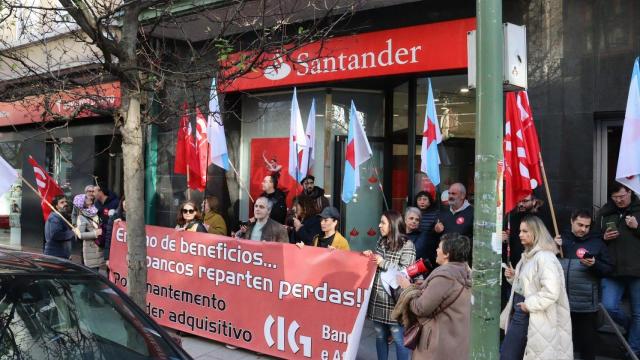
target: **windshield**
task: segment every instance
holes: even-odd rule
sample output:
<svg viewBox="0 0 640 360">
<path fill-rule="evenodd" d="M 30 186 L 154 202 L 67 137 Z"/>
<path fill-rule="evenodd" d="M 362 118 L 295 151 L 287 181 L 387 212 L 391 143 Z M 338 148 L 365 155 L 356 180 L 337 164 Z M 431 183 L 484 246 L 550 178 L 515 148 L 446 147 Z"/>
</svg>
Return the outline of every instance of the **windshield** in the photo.
<svg viewBox="0 0 640 360">
<path fill-rule="evenodd" d="M 95 278 L 55 278 L 24 276 L 2 276 L 0 280 L 0 359 L 174 359 L 180 357 L 144 318 L 139 318 L 133 310 L 106 284 Z"/>
</svg>

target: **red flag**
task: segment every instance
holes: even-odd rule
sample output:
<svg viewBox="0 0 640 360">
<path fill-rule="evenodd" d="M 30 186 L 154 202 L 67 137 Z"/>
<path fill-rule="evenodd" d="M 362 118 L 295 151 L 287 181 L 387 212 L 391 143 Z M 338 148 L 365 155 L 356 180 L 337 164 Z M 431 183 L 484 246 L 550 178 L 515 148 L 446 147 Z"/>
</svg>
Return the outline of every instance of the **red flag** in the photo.
<svg viewBox="0 0 640 360">
<path fill-rule="evenodd" d="M 178 132 L 176 145 L 175 152 L 174 173 L 179 174 L 187 174 L 187 161 L 190 157 L 189 158 L 190 147 L 188 146 L 189 142 L 190 133 L 189 128 L 189 119 L 187 109 L 188 106 L 186 100 L 182 106 L 183 110 L 183 114 L 181 118 Z"/>
<path fill-rule="evenodd" d="M 522 91 L 515 93 L 517 94 L 516 103 L 518 107 L 522 124 L 524 142 L 527 150 L 527 157 L 530 163 L 535 166 L 530 167 L 530 177 L 538 183 L 532 188 L 535 188 L 542 183 L 542 178 L 540 166 L 540 157 L 541 151 L 539 141 L 532 114 L 529 102 L 527 91 Z"/>
<path fill-rule="evenodd" d="M 63 191 L 60 188 L 53 178 L 51 178 L 47 172 L 30 156 L 28 160 L 33 167 L 36 182 L 41 198 L 51 203 L 54 197 L 58 195 L 64 195 Z M 41 200 L 41 205 L 45 221 L 48 219 L 51 209 L 46 203 L 45 201 Z"/>
<path fill-rule="evenodd" d="M 532 192 L 541 182 L 539 163 L 539 146 L 526 95 L 518 94 L 514 92 L 508 92 L 506 98 L 506 115 L 505 134 L 503 143 L 505 170 L 505 212 L 511 211 L 517 204 L 521 200 Z M 529 127 L 525 135 L 525 125 Z"/>
<path fill-rule="evenodd" d="M 191 188 L 202 190 L 203 192 L 206 186 L 207 174 L 207 170 L 208 166 L 211 162 L 209 158 L 209 145 L 207 133 L 207 121 L 197 105 L 196 107 L 196 120 L 195 143 L 195 152 L 192 158 L 193 166 L 196 171 L 192 172 L 193 184 L 199 186 Z"/>
</svg>

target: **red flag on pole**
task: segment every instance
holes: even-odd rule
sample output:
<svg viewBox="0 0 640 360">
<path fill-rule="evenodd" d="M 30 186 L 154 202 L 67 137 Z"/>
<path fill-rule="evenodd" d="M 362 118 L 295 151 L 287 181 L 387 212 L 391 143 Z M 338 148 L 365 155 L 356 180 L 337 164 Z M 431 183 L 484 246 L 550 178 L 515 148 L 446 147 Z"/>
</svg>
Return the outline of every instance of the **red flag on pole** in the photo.
<svg viewBox="0 0 640 360">
<path fill-rule="evenodd" d="M 28 161 L 33 167 L 36 182 L 41 198 L 51 203 L 55 196 L 64 194 L 63 192 L 53 178 L 29 155 Z M 48 219 L 51 209 L 44 201 L 41 201 L 41 205 L 45 221 Z"/>
<path fill-rule="evenodd" d="M 187 110 L 188 106 L 186 100 L 182 106 L 183 114 L 181 118 L 178 132 L 176 145 L 175 152 L 174 173 L 179 174 L 187 174 L 187 161 L 190 157 L 189 155 L 190 147 L 188 146 L 189 142 L 190 133 L 189 132 L 189 119 Z"/>
<path fill-rule="evenodd" d="M 208 165 L 212 162 L 209 156 L 209 145 L 207 133 L 207 120 L 198 107 L 196 105 L 196 120 L 195 143 L 195 154 L 194 158 L 196 162 L 195 167 L 197 170 L 197 174 L 194 173 L 194 180 L 198 180 L 199 189 L 202 191 L 206 188 L 207 172 Z"/>
<path fill-rule="evenodd" d="M 527 151 L 527 157 L 533 166 L 529 168 L 530 174 L 530 178 L 536 182 L 535 186 L 531 187 L 534 189 L 543 183 L 540 166 L 540 156 L 541 152 L 537 133 L 533 119 L 532 113 L 529 102 L 527 91 L 520 91 L 516 93 L 516 103 L 519 110 L 520 116 L 522 123 L 523 138 Z"/>
<path fill-rule="evenodd" d="M 505 133 L 503 145 L 505 170 L 505 212 L 511 211 L 517 204 L 521 200 L 532 192 L 538 186 L 542 183 L 539 162 L 540 149 L 536 131 L 532 119 L 527 97 L 525 92 L 508 92 L 506 98 L 506 116 Z"/>
</svg>

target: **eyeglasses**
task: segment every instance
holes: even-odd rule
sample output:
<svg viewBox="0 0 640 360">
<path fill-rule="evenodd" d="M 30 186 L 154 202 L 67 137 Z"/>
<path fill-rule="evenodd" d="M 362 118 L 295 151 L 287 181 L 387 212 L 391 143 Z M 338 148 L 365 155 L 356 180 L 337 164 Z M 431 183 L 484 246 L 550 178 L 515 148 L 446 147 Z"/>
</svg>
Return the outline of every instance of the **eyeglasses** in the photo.
<svg viewBox="0 0 640 360">
<path fill-rule="evenodd" d="M 614 200 L 621 200 L 628 196 L 630 194 L 629 192 L 623 195 L 619 195 L 615 196 L 613 195 L 610 197 Z"/>
<path fill-rule="evenodd" d="M 185 214 L 192 214 L 196 212 L 196 210 L 194 209 L 182 209 L 182 213 Z"/>
</svg>

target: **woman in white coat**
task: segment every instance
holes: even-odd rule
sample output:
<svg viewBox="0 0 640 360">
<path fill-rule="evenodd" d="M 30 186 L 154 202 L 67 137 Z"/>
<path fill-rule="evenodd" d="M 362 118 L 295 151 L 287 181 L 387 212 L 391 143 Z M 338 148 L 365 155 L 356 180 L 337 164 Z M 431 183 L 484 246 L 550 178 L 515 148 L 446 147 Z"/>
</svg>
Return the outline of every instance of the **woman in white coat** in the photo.
<svg viewBox="0 0 640 360">
<path fill-rule="evenodd" d="M 501 348 L 501 360 L 521 359 L 568 360 L 573 359 L 572 331 L 569 305 L 562 268 L 556 256 L 558 250 L 556 244 L 540 219 L 535 216 L 527 216 L 522 221 L 520 227 L 520 240 L 525 249 L 522 258 L 515 268 L 506 268 L 505 273 L 506 278 L 513 285 L 509 301 L 500 318 L 501 328 L 505 330 L 505 336 Z"/>
</svg>

